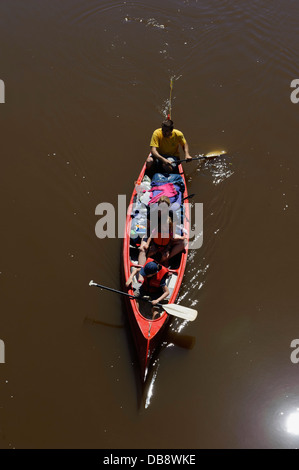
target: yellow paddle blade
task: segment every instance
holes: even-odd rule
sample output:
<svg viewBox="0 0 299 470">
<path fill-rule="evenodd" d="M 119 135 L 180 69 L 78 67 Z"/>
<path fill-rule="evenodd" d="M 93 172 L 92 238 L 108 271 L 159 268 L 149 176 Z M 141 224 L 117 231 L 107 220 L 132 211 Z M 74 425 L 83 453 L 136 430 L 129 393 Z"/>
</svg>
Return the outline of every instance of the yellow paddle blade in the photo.
<svg viewBox="0 0 299 470">
<path fill-rule="evenodd" d="M 221 150 L 217 151 L 210 152 L 204 156 L 206 157 L 204 158 L 215 158 L 215 157 L 223 155 L 227 153 L 225 150 Z"/>
</svg>

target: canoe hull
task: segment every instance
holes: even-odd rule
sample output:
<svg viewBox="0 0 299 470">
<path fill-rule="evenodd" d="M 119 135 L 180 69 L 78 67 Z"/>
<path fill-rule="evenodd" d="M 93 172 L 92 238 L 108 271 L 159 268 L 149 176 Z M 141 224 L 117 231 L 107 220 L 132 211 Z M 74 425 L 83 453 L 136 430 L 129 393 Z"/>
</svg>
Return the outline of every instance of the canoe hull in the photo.
<svg viewBox="0 0 299 470">
<path fill-rule="evenodd" d="M 161 343 L 167 326 L 169 322 L 169 315 L 164 311 L 160 317 L 154 320 L 148 319 L 142 316 L 139 310 L 135 299 L 126 298 L 126 307 L 131 328 L 140 365 L 140 369 L 142 381 L 145 381 L 152 359 L 157 349 Z M 123 281 L 124 287 L 126 290 L 125 283 L 130 275 L 131 269 L 134 265 L 130 255 L 130 242 L 131 214 L 128 210 L 126 221 L 125 233 L 123 247 Z M 173 284 L 170 297 L 168 303 L 175 303 L 178 295 L 185 271 L 188 253 L 188 246 L 186 246 L 184 251 L 180 257 L 180 262 L 177 269 L 172 270 Z M 182 177 L 185 184 L 185 190 L 183 196 L 185 198 L 184 207 L 184 231 L 188 240 L 189 234 L 189 206 L 186 198 L 188 195 L 182 165 L 178 165 L 178 170 Z M 146 166 L 144 165 L 138 178 L 137 183 L 141 182 L 145 173 Z M 130 202 L 130 207 L 132 207 L 136 192 L 134 188 Z M 134 294 L 133 289 L 129 288 L 127 293 Z"/>
</svg>

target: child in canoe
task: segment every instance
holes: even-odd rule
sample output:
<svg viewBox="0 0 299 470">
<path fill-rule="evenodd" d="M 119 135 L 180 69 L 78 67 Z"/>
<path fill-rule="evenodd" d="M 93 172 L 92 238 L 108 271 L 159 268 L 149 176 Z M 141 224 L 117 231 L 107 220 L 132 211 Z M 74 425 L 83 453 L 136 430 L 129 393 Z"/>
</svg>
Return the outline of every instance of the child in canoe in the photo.
<svg viewBox="0 0 299 470">
<path fill-rule="evenodd" d="M 129 287 L 133 281 L 133 277 L 139 272 L 138 282 L 142 284 L 140 288 L 138 294 L 137 292 L 138 297 L 148 297 L 148 296 L 152 299 L 152 303 L 153 307 L 164 300 L 169 294 L 169 290 L 166 284 L 166 282 L 168 275 L 168 270 L 165 266 L 160 265 L 150 258 L 148 258 L 144 266 L 134 268 L 131 274 L 126 283 L 126 286 Z M 158 313 L 158 307 L 153 308 L 152 312 L 155 317 Z"/>
<path fill-rule="evenodd" d="M 139 250 L 138 264 L 144 265 L 147 257 L 152 257 L 160 253 L 160 263 L 168 266 L 169 260 L 177 254 L 184 250 L 186 241 L 184 237 L 175 234 L 175 231 L 173 221 L 173 215 L 171 210 L 169 210 L 170 204 L 169 198 L 165 196 L 160 196 L 158 203 L 157 226 L 151 230 L 149 238 L 146 235 L 142 240 Z M 149 217 L 148 224 L 149 228 L 151 229 L 151 221 Z"/>
</svg>

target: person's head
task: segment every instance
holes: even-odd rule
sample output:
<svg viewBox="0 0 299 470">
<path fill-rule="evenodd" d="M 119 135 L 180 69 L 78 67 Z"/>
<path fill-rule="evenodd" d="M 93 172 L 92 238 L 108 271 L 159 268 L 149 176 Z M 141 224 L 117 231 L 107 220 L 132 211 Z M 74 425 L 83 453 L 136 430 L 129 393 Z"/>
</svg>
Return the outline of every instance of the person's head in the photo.
<svg viewBox="0 0 299 470">
<path fill-rule="evenodd" d="M 164 212 L 164 211 L 168 211 L 170 206 L 170 199 L 166 196 L 161 196 L 158 201 L 158 205 L 160 210 Z"/>
<path fill-rule="evenodd" d="M 140 273 L 142 277 L 151 277 L 157 273 L 159 269 L 159 267 L 157 263 L 153 261 L 149 261 L 151 262 L 146 263 L 142 269 L 141 267 Z"/>
<path fill-rule="evenodd" d="M 172 120 L 168 119 L 170 120 L 167 120 L 163 121 L 161 126 L 162 128 L 162 132 L 164 137 L 170 137 L 174 128 L 174 124 Z"/>
</svg>

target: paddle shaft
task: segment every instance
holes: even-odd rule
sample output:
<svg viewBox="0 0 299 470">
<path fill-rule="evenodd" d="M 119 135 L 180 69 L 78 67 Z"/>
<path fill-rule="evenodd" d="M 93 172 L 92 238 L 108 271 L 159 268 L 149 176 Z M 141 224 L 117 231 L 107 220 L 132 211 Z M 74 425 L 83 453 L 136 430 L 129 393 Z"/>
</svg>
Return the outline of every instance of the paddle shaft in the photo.
<svg viewBox="0 0 299 470">
<path fill-rule="evenodd" d="M 187 196 L 182 199 L 182 202 L 186 200 L 186 199 L 190 199 L 194 197 L 195 195 L 195 193 L 191 193 L 193 194 Z"/>
<path fill-rule="evenodd" d="M 158 303 L 154 304 L 160 307 L 167 313 L 186 320 L 191 321 L 195 320 L 197 316 L 197 311 L 193 309 L 175 304 L 162 304 Z M 90 281 L 89 286 L 96 286 L 103 289 L 123 295 L 127 296 L 133 299 L 145 301 L 152 304 L 152 301 L 145 299 L 141 297 L 140 298 L 115 289 L 110 288 Z"/>
<path fill-rule="evenodd" d="M 173 77 L 171 77 L 170 82 L 170 89 L 169 106 L 169 112 L 167 118 L 167 120 L 171 120 L 171 114 L 172 108 L 171 110 L 172 106 L 171 101 L 172 101 L 172 97 L 173 81 Z"/>
<path fill-rule="evenodd" d="M 210 159 L 222 156 L 226 154 L 226 151 L 222 150 L 224 151 L 216 152 L 209 152 L 209 153 L 205 155 L 206 154 L 199 155 L 198 157 L 194 157 L 190 159 L 185 159 L 175 161 L 177 162 L 172 162 L 178 164 L 183 162 L 187 162 L 197 160 L 206 159 Z"/>
<path fill-rule="evenodd" d="M 189 159 L 178 160 L 172 163 L 176 163 L 178 164 L 184 162 L 190 162 L 196 160 L 198 160 L 208 158 L 204 155 L 203 155 Z"/>
<path fill-rule="evenodd" d="M 110 288 L 93 282 L 92 280 L 89 285 L 97 286 L 97 287 L 113 292 L 118 293 L 118 294 L 130 297 L 132 299 L 140 300 L 152 303 L 151 300 L 140 298 L 136 296 L 126 293 L 125 292 Z M 155 305 L 162 307 L 163 309 L 163 304 L 158 303 L 158 304 Z"/>
</svg>

